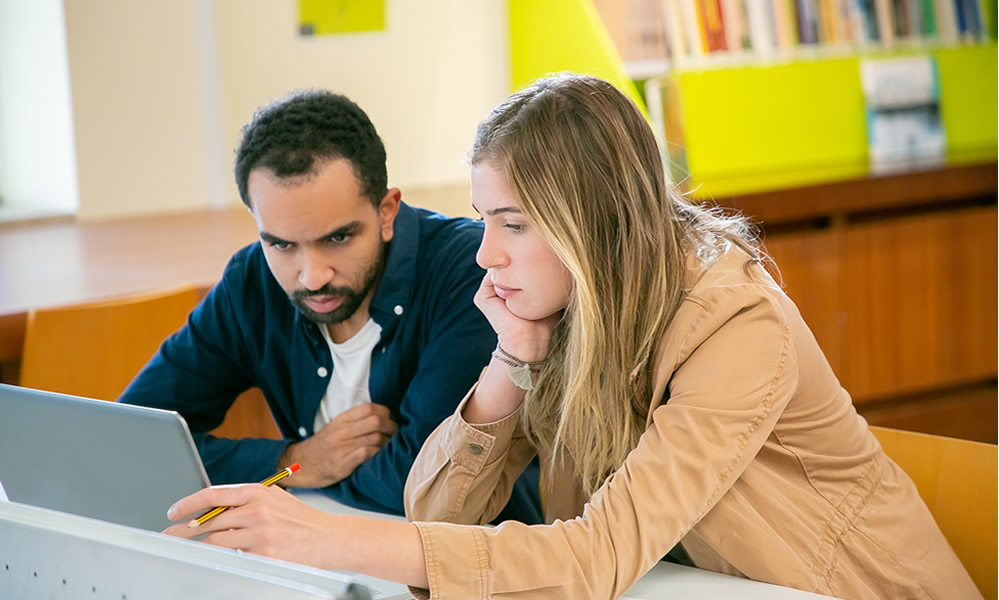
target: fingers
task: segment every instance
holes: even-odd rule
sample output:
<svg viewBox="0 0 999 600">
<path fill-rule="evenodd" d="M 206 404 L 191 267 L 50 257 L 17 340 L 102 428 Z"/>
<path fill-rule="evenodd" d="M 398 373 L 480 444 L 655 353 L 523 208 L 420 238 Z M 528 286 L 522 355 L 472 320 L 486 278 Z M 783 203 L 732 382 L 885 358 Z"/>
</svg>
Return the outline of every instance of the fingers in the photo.
<svg viewBox="0 0 999 600">
<path fill-rule="evenodd" d="M 384 406 L 373 403 L 369 403 L 352 408 L 337 416 L 320 431 L 332 436 L 341 442 L 345 442 L 375 432 L 388 436 L 394 435 L 399 429 L 398 425 L 391 419 L 389 410 Z"/>
<path fill-rule="evenodd" d="M 373 402 L 369 402 L 351 408 L 336 416 L 335 420 L 339 420 L 345 422 L 352 422 L 376 415 L 386 419 L 390 418 L 390 410 L 386 406 Z"/>
<path fill-rule="evenodd" d="M 245 504 L 264 487 L 254 484 L 239 484 L 237 485 L 214 486 L 200 490 L 174 503 L 167 511 L 167 517 L 174 521 L 182 520 L 186 522 L 191 516 L 218 506 L 239 506 Z"/>
</svg>

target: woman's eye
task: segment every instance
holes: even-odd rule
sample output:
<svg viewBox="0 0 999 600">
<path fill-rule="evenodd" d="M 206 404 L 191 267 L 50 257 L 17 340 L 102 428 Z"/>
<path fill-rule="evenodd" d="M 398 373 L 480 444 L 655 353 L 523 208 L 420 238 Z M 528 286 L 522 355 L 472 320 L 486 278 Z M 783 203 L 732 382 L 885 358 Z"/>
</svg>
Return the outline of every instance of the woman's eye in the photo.
<svg viewBox="0 0 999 600">
<path fill-rule="evenodd" d="M 523 231 L 524 227 L 523 225 L 517 224 L 506 224 L 505 227 L 516 233 L 520 233 Z"/>
</svg>

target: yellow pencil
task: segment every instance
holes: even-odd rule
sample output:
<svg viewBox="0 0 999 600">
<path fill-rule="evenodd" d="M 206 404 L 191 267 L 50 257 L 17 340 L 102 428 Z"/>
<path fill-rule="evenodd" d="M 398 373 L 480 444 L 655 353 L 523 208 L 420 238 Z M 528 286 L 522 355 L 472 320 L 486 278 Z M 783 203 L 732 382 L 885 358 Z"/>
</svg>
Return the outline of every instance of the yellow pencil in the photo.
<svg viewBox="0 0 999 600">
<path fill-rule="evenodd" d="M 266 486 L 270 486 L 284 478 L 293 474 L 300 469 L 300 465 L 295 463 L 260 482 L 260 485 Z M 196 519 L 192 519 L 188 524 L 189 528 L 197 527 L 230 508 L 229 506 L 220 506 L 212 509 Z"/>
</svg>

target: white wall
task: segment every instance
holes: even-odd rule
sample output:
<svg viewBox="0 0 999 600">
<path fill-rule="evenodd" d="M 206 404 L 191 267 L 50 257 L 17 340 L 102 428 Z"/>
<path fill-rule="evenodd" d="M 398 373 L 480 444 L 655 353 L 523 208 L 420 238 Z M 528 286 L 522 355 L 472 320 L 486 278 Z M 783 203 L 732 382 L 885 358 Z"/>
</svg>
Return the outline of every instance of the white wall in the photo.
<svg viewBox="0 0 999 600">
<path fill-rule="evenodd" d="M 467 171 L 464 163 L 477 122 L 509 93 L 509 61 L 506 1 L 500 0 L 388 0 L 386 31 L 310 38 L 298 38 L 295 3 L 289 1 L 257 0 L 220 0 L 218 13 L 226 144 L 231 149 L 238 141 L 239 127 L 250 118 L 255 108 L 299 87 L 324 87 L 349 96 L 369 114 L 387 147 L 390 185 L 417 187 L 448 185 L 466 181 Z"/>
<path fill-rule="evenodd" d="M 5 210 L 13 208 L 20 212 L 29 209 L 37 213 L 74 212 L 77 206 L 77 175 L 73 141 L 73 130 L 62 0 L 0 0 L 0 196 Z"/>
<path fill-rule="evenodd" d="M 168 2 L 117 0 L 65 0 L 78 162 L 81 217 L 88 219 L 195 209 L 239 202 L 230 171 L 240 129 L 256 108 L 298 88 L 321 87 L 348 95 L 369 113 L 387 147 L 390 184 L 425 194 L 416 194 L 432 207 L 426 189 L 466 186 L 467 169 L 464 163 L 477 122 L 510 91 L 507 13 L 505 0 L 387 0 L 385 31 L 301 39 L 297 33 L 297 4 L 291 0 L 172 0 Z"/>
<path fill-rule="evenodd" d="M 200 68 L 206 54 L 201 45 L 199 0 L 173 0 L 166 2 L 115 0 L 65 0 L 68 48 L 75 124 L 81 219 L 191 210 L 211 206 L 220 200 L 212 197 L 219 149 L 210 147 L 211 131 L 219 125 L 210 121 Z"/>
</svg>

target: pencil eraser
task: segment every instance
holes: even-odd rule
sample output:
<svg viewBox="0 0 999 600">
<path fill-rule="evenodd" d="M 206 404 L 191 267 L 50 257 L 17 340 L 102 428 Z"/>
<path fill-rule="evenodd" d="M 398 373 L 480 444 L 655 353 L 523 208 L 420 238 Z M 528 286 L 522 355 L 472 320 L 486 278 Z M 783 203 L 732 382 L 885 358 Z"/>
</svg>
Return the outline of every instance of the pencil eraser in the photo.
<svg viewBox="0 0 999 600">
<path fill-rule="evenodd" d="M 294 463 L 288 467 L 290 470 L 292 474 L 300 470 L 300 466 L 298 463 Z"/>
</svg>

